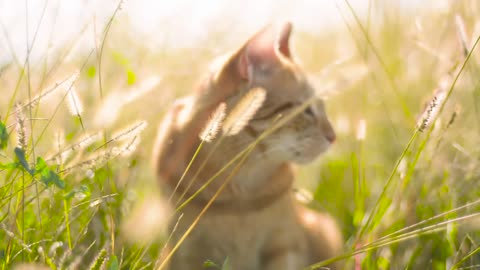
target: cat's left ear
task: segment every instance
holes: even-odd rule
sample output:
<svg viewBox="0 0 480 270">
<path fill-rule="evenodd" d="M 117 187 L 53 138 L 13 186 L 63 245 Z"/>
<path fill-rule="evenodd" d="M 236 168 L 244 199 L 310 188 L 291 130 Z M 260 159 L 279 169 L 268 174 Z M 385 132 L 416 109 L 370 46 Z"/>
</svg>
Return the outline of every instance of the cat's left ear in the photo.
<svg viewBox="0 0 480 270">
<path fill-rule="evenodd" d="M 277 70 L 292 62 L 292 57 L 290 52 L 289 41 L 292 30 L 292 24 L 288 22 L 282 26 L 278 32 L 270 25 L 262 29 L 254 35 L 234 53 L 229 55 L 226 60 L 222 59 L 214 64 L 211 69 L 215 72 L 213 78 L 220 87 L 216 87 L 222 90 L 222 96 L 225 97 L 232 95 L 239 89 L 238 85 L 247 82 L 251 84 L 256 80 L 267 77 L 272 74 Z"/>
<path fill-rule="evenodd" d="M 289 40 L 292 30 L 292 24 L 288 21 L 281 29 L 277 37 L 279 39 L 275 42 L 278 53 L 281 57 L 285 57 L 291 60 L 291 57 L 289 44 Z"/>
<path fill-rule="evenodd" d="M 293 26 L 288 22 L 281 27 L 279 32 L 275 33 L 274 28 L 269 25 L 249 39 L 236 56 L 236 64 L 238 73 L 242 79 L 251 81 L 255 75 L 256 72 L 261 72 L 275 67 L 282 63 L 282 61 L 291 61 L 291 56 L 289 44 L 289 40 Z"/>
</svg>

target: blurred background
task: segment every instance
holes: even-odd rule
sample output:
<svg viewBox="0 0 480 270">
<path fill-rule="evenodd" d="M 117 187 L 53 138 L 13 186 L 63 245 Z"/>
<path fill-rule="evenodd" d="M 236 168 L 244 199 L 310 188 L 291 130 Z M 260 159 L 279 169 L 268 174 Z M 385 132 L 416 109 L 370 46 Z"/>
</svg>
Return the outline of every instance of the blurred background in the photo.
<svg viewBox="0 0 480 270">
<path fill-rule="evenodd" d="M 443 269 L 480 267 L 478 206 L 480 169 L 480 148 L 478 141 L 480 130 L 480 54 L 477 49 L 470 53 L 480 34 L 480 2 L 473 0 L 415 1 L 411 0 L 247 1 L 156 1 L 152 0 L 120 1 L 0 0 L 0 118 L 10 136 L 7 145 L 0 150 L 0 240 L 0 264 L 5 270 L 21 262 L 31 262 L 38 266 L 79 269 L 98 263 L 111 266 L 116 259 L 120 269 L 155 269 L 166 240 L 165 221 L 169 213 L 162 203 L 151 165 L 151 153 L 157 127 L 166 111 L 177 97 L 187 95 L 215 58 L 237 48 L 263 25 L 288 21 L 293 22 L 292 52 L 310 76 L 311 81 L 327 100 L 327 110 L 338 135 L 337 143 L 315 163 L 299 168 L 298 197 L 313 208 L 331 213 L 338 221 L 344 235 L 346 252 L 370 244 L 374 249 L 346 259 L 346 269 Z M 23 144 L 26 162 L 37 169 L 40 156 L 61 179 L 53 184 L 42 178 L 25 176 L 21 168 L 7 165 L 20 159 L 14 148 Z M 382 237 L 401 230 L 382 241 Z"/>
<path fill-rule="evenodd" d="M 120 31 L 127 37 L 137 40 L 149 49 L 156 49 L 160 47 L 175 48 L 194 48 L 207 43 L 213 33 L 230 32 L 222 38 L 226 40 L 238 41 L 266 24 L 288 20 L 293 22 L 297 30 L 317 34 L 324 32 L 341 30 L 345 23 L 344 18 L 347 14 L 342 1 L 324 1 L 304 0 L 292 2 L 283 0 L 277 1 L 270 0 L 260 1 L 230 1 L 212 0 L 201 2 L 191 0 L 171 1 L 136 0 L 123 2 L 117 19 L 122 26 Z M 82 53 L 95 46 L 94 28 L 101 32 L 119 4 L 113 1 L 71 1 L 49 0 L 10 1 L 4 0 L 0 3 L 0 14 L 3 32 L 0 47 L 3 51 L 13 51 L 1 55 L 1 62 L 9 61 L 13 57 L 20 60 L 25 59 L 27 40 L 31 43 L 35 39 L 30 55 L 31 59 L 39 60 L 47 49 L 53 53 L 75 39 L 76 46 Z M 423 1 L 406 0 L 402 1 L 382 1 L 354 0 L 348 2 L 358 15 L 365 18 L 377 4 L 388 6 L 399 16 L 418 14 L 427 10 L 444 11 L 449 7 L 447 0 L 435 1 L 431 0 Z M 27 35 L 27 23 L 29 31 Z"/>
</svg>

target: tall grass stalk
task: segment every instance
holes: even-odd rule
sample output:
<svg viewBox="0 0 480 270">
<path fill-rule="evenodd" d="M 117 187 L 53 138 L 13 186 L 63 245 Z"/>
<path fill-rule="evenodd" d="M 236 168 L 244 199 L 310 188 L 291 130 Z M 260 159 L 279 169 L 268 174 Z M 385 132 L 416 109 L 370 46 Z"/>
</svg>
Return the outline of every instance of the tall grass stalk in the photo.
<svg viewBox="0 0 480 270">
<path fill-rule="evenodd" d="M 201 150 L 205 142 L 211 142 L 217 135 L 221 128 L 224 118 L 225 118 L 226 104 L 223 102 L 218 105 L 218 106 L 213 113 L 210 120 L 209 120 L 204 128 L 199 135 L 201 140 L 199 145 L 196 149 L 194 153 L 187 166 L 183 172 L 174 189 L 169 197 L 168 202 L 170 203 L 181 184 L 186 176 Z M 196 173 L 182 193 L 177 202 L 176 205 L 182 200 L 184 196 L 188 191 L 190 187 L 193 183 L 195 179 L 197 174 Z M 204 168 L 201 166 L 197 172 Z M 206 163 L 206 159 L 204 163 Z"/>
<path fill-rule="evenodd" d="M 319 269 L 330 264 L 335 262 L 353 257 L 355 255 L 360 254 L 386 246 L 405 241 L 410 239 L 417 238 L 420 236 L 446 230 L 448 225 L 454 223 L 464 222 L 476 217 L 480 216 L 480 213 L 474 213 L 445 221 L 409 232 L 392 237 L 386 238 L 381 241 L 375 241 L 358 249 L 355 249 L 342 255 L 316 263 L 305 268 L 304 270 L 308 270 Z"/>
<path fill-rule="evenodd" d="M 69 249 L 72 250 L 73 246 L 72 247 L 72 242 L 70 228 L 69 213 L 68 204 L 67 206 L 67 201 L 65 198 L 63 201 L 64 208 L 65 224 L 66 222 L 67 237 Z"/>
<path fill-rule="evenodd" d="M 211 150 L 190 181 L 180 196 L 176 203 L 176 206 L 180 204 L 201 172 L 217 149 L 222 143 L 225 137 L 237 134 L 247 125 L 256 112 L 262 105 L 266 97 L 266 91 L 262 88 L 258 87 L 249 90 L 245 96 L 241 98 L 224 120 L 222 116 L 222 125 L 218 127 L 221 128 L 223 132 L 219 138 L 215 143 Z M 183 179 L 193 162 L 193 157 L 189 163 L 182 176 L 181 180 Z M 198 154 L 199 150 L 197 147 L 194 157 Z M 176 184 L 175 190 L 180 185 L 180 181 Z M 201 145 L 202 145 L 204 140 L 202 140 Z M 173 191 L 171 198 L 174 194 Z"/>
<path fill-rule="evenodd" d="M 397 86 L 386 64 L 378 51 L 372 41 L 366 29 L 361 22 L 356 12 L 351 5 L 349 0 L 344 0 L 355 20 L 367 42 L 373 53 L 380 64 L 386 75 L 390 84 L 390 85 L 396 96 L 396 99 L 399 101 L 404 113 L 407 117 L 412 118 L 412 115 L 403 97 L 401 96 Z"/>
<path fill-rule="evenodd" d="M 276 121 L 271 127 L 266 130 L 247 147 L 233 158 L 199 188 L 194 194 L 184 201 L 181 205 L 176 208 L 175 212 L 180 211 L 189 203 L 213 181 L 222 173 L 231 166 L 238 160 L 239 160 L 238 164 L 233 168 L 231 172 L 226 178 L 222 184 L 217 190 L 209 201 L 189 227 L 180 238 L 161 264 L 158 269 L 159 270 L 163 269 L 167 264 L 170 259 L 180 246 L 189 234 L 194 228 L 201 218 L 221 192 L 224 189 L 246 160 L 257 144 L 302 112 L 309 106 L 316 101 L 316 97 L 312 97 L 296 108 L 288 114 Z"/>
<path fill-rule="evenodd" d="M 189 203 L 200 193 L 207 187 L 220 175 L 227 169 L 230 167 L 246 153 L 251 151 L 252 148 L 264 139 L 280 128 L 299 114 L 303 112 L 306 108 L 312 104 L 317 100 L 315 96 L 307 100 L 288 114 L 281 118 L 276 121 L 271 127 L 266 130 L 257 138 L 234 157 L 228 162 L 199 188 L 198 187 L 197 191 L 184 201 L 181 205 L 177 207 L 175 211 L 179 211 L 185 207 Z"/>
<path fill-rule="evenodd" d="M 452 270 L 459 269 L 461 265 L 467 261 L 470 258 L 476 254 L 480 252 L 480 246 L 475 249 L 476 250 L 471 251 L 471 252 L 456 263 L 452 267 L 450 270 Z M 462 267 L 461 269 L 467 269 Z M 477 266 L 474 267 L 478 267 L 478 264 Z"/>
<path fill-rule="evenodd" d="M 158 268 L 158 270 L 164 269 L 169 261 L 173 255 L 178 249 L 183 242 L 188 236 L 194 228 L 197 225 L 201 218 L 223 190 L 230 182 L 230 181 L 236 174 L 242 166 L 246 160 L 250 153 L 254 148 L 256 146 L 252 146 L 242 157 L 242 158 L 227 177 L 222 184 L 213 195 L 211 199 L 207 203 L 188 228 L 183 234 L 163 261 Z"/>
<path fill-rule="evenodd" d="M 29 22 L 17 29 L 27 32 L 27 42 L 19 46 L 7 23 L 0 21 L 0 39 L 7 45 L 6 62 L 0 62 L 0 270 L 28 266 L 61 269 L 158 269 L 166 255 L 171 257 L 176 251 L 166 251 L 167 245 L 179 247 L 232 178 L 256 145 L 308 106 L 304 105 L 292 115 L 288 114 L 279 118 L 253 142 L 240 151 L 198 189 L 191 191 L 193 182 L 189 183 L 175 206 L 175 215 L 181 217 L 181 211 L 214 181 L 223 181 L 192 224 L 187 224 L 189 232 L 181 234 L 175 225 L 170 235 L 161 235 L 144 243 L 127 243 L 122 224 L 140 197 L 156 192 L 148 161 L 152 138 L 143 136 L 154 132 L 150 127 L 142 131 L 142 141 L 139 145 L 140 132 L 113 133 L 138 114 L 150 124 L 159 121 L 165 109 L 164 104 L 191 89 L 191 82 L 221 46 L 235 47 L 223 40 L 237 30 L 229 29 L 220 36 L 212 35 L 203 43 L 190 44 L 192 48 L 171 48 L 162 43 L 153 50 L 145 40 L 135 40 L 123 32 L 128 28 L 121 11 L 122 1 L 114 2 L 106 18 L 95 18 L 73 30 L 79 34 L 59 46 L 54 40 L 58 33 L 62 8 L 55 6 L 54 24 L 47 38 L 51 42 L 45 51 L 39 39 L 45 26 L 49 25 L 52 1 L 44 1 L 39 7 L 38 16 L 33 16 L 33 7 L 30 2 L 21 5 L 20 21 Z M 409 15 L 395 9 L 401 4 L 394 1 L 388 6 L 380 1 L 369 1 L 365 20 L 350 0 L 339 1 L 345 31 L 304 32 L 298 36 L 297 48 L 311 75 L 336 78 L 335 68 L 320 71 L 331 61 L 349 56 L 348 65 L 356 66 L 356 61 L 368 67 L 369 76 L 360 86 L 346 87 L 328 97 L 327 107 L 339 141 L 319 162 L 299 174 L 301 186 L 308 177 L 317 187 L 312 204 L 330 212 L 339 223 L 348 245 L 356 246 L 338 257 L 305 268 L 316 269 L 338 260 L 344 260 L 347 268 L 353 264 L 367 270 L 395 268 L 418 269 L 479 269 L 478 195 L 478 145 L 479 110 L 478 55 L 478 3 L 474 1 L 447 1 L 448 9 L 410 10 Z M 427 120 L 413 131 L 413 115 L 422 99 L 448 68 L 450 83 L 444 88 L 445 98 L 436 100 Z M 203 138 L 181 178 L 195 166 L 191 181 L 197 180 L 205 165 L 225 141 L 224 134 L 218 134 L 204 155 L 207 140 Z M 114 120 L 104 125 L 97 124 L 96 120 L 110 97 L 121 97 Z M 162 86 L 154 91 L 141 90 L 154 84 L 136 84 L 135 79 L 153 73 L 162 79 Z M 369 124 L 369 135 L 356 138 L 351 125 L 363 117 Z M 92 25 L 96 43 L 90 48 L 82 41 L 89 38 Z M 74 90 L 85 105 L 80 111 L 71 95 Z M 165 23 L 158 32 L 168 37 L 169 26 Z M 180 234 L 181 241 L 170 243 L 174 233 Z M 66 111 L 69 98 L 73 107 L 73 114 Z M 346 128 L 340 127 L 340 119 L 347 119 Z M 21 59 L 15 54 L 19 47 L 23 50 Z M 41 55 L 37 63 L 34 59 L 34 53 Z"/>
<path fill-rule="evenodd" d="M 412 136 L 406 146 L 402 152 L 395 165 L 391 172 L 390 176 L 387 180 L 379 197 L 374 207 L 365 224 L 361 229 L 356 238 L 358 242 L 363 237 L 364 233 L 374 228 L 374 225 L 379 223 L 382 217 L 387 209 L 380 209 L 382 203 L 386 203 L 387 190 L 391 183 L 397 171 L 399 165 L 402 160 L 406 155 L 410 149 L 419 132 L 419 128 L 416 128 Z M 478 43 L 480 40 L 480 35 L 476 40 L 473 46 L 464 60 L 461 66 L 457 72 L 451 85 L 444 99 L 439 105 L 438 112 L 432 120 L 428 128 L 429 135 L 433 130 L 434 125 L 439 116 L 442 112 L 446 103 L 454 89 L 459 78 L 467 64 Z M 418 156 L 421 153 L 417 153 Z M 389 205 L 385 206 L 388 208 Z"/>
</svg>

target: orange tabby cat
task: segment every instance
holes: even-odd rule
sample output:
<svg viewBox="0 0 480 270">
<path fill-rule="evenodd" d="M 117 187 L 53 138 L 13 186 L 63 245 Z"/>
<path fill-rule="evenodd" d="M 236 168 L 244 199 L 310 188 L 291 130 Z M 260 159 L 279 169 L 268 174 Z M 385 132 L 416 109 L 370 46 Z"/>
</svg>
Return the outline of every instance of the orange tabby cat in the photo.
<svg viewBox="0 0 480 270">
<path fill-rule="evenodd" d="M 340 254 L 343 239 L 334 220 L 327 215 L 308 210 L 295 200 L 292 189 L 294 178 L 291 163 L 305 163 L 311 161 L 327 149 L 335 139 L 335 134 L 325 112 L 323 102 L 319 100 L 260 142 L 180 247 L 171 259 L 170 270 L 202 269 L 205 261 L 210 260 L 220 264 L 227 258 L 231 268 L 235 270 L 295 270 Z M 277 35 L 271 27 L 267 27 L 248 40 L 239 50 L 232 54 L 199 85 L 193 95 L 178 101 L 168 113 L 160 128 L 154 155 L 157 174 L 164 189 L 172 192 L 181 177 L 200 142 L 199 135 L 214 110 L 224 101 L 227 105 L 227 112 L 253 87 L 263 87 L 266 91 L 266 99 L 262 106 L 239 134 L 223 138 L 220 144 L 208 159 L 207 158 L 216 142 L 205 143 L 176 193 L 173 202 L 185 191 L 188 197 L 192 194 L 227 163 L 250 144 L 278 118 L 288 113 L 316 94 L 309 84 L 301 68 L 294 62 L 289 50 L 290 24 L 285 24 Z M 174 233 L 172 243 L 176 243 L 233 169 L 229 168 L 182 210 L 183 216 Z M 192 178 L 205 160 L 208 160 L 190 189 L 186 190 Z"/>
</svg>

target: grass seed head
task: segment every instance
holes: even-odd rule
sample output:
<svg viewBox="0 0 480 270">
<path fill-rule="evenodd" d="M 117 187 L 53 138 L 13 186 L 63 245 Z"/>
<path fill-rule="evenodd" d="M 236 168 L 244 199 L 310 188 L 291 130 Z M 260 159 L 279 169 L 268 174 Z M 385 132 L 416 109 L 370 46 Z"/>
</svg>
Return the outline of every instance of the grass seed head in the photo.
<svg viewBox="0 0 480 270">
<path fill-rule="evenodd" d="M 207 123 L 207 124 L 201 132 L 199 136 L 201 140 L 208 142 L 209 142 L 213 141 L 220 130 L 224 119 L 225 118 L 226 104 L 223 102 L 218 105 L 218 106 Z"/>
<path fill-rule="evenodd" d="M 442 88 L 438 88 L 438 89 L 431 100 L 426 107 L 417 125 L 418 131 L 422 132 L 427 128 L 434 122 L 438 115 L 441 104 L 442 104 L 446 97 L 446 93 L 445 92 Z"/>
<path fill-rule="evenodd" d="M 67 95 L 67 103 L 69 111 L 73 116 L 80 116 L 83 112 L 83 104 L 80 99 L 74 86 L 71 86 L 71 87 Z"/>
<path fill-rule="evenodd" d="M 465 24 L 463 19 L 458 13 L 455 17 L 455 23 L 457 35 L 462 50 L 463 56 L 467 56 L 469 52 L 469 43 L 466 32 Z"/>
<path fill-rule="evenodd" d="M 28 132 L 24 113 L 22 107 L 18 104 L 16 104 L 14 110 L 16 121 L 17 142 L 17 144 L 21 149 L 26 150 L 27 148 L 27 140 L 28 136 L 27 134 Z"/>
<path fill-rule="evenodd" d="M 229 136 L 235 135 L 239 133 L 248 123 L 262 105 L 266 97 L 266 90 L 260 87 L 257 87 L 250 90 L 236 105 L 228 115 L 224 123 L 223 127 L 223 131 L 224 135 Z"/>
</svg>

